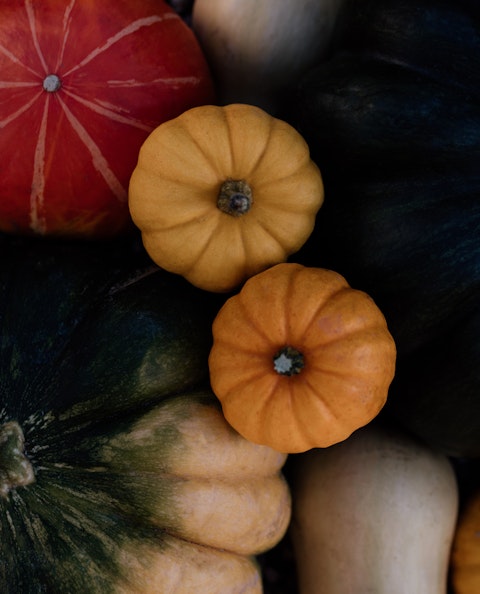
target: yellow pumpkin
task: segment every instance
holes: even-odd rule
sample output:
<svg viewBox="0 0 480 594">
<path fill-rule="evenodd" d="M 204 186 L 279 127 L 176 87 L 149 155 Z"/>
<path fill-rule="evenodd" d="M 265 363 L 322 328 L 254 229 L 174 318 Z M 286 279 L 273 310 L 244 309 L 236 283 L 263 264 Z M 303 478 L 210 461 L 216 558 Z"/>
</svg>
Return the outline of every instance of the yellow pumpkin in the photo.
<svg viewBox="0 0 480 594">
<path fill-rule="evenodd" d="M 215 292 L 231 291 L 249 277 L 273 265 L 284 261 L 302 246 L 313 230 L 316 215 L 323 201 L 324 195 L 321 173 L 310 157 L 308 146 L 302 136 L 289 124 L 252 105 L 232 104 L 225 106 L 203 106 L 191 109 L 157 127 L 142 145 L 129 185 L 129 206 L 132 219 L 141 232 L 145 249 L 156 264 L 167 270 L 181 275 L 198 287 Z"/>
<path fill-rule="evenodd" d="M 210 384 L 222 405 L 225 418 L 241 435 L 256 443 L 269 446 L 281 452 L 294 453 L 317 447 L 327 447 L 342 440 L 375 417 L 384 405 L 395 370 L 396 348 L 382 313 L 371 298 L 364 292 L 351 288 L 342 276 L 333 271 L 290 263 L 282 263 L 252 277 L 244 285 L 239 293 L 226 300 L 213 322 L 213 344 L 209 358 Z"/>
</svg>

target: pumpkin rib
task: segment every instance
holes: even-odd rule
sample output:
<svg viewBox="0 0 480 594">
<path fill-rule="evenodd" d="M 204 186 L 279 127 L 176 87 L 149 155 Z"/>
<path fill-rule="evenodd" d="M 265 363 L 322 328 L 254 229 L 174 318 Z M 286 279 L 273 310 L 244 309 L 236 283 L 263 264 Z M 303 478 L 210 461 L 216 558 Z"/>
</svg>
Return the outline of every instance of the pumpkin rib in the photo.
<svg viewBox="0 0 480 594">
<path fill-rule="evenodd" d="M 288 234 L 288 230 L 283 231 L 271 223 L 267 214 L 259 217 L 256 212 L 256 221 L 257 227 L 262 229 L 269 239 L 279 246 L 283 253 L 285 250 L 285 246 L 286 240 L 291 240 L 292 234 Z M 296 251 L 296 244 L 289 247 L 287 256 Z"/>
<path fill-rule="evenodd" d="M 248 354 L 249 356 L 253 356 L 259 360 L 263 359 L 263 354 L 259 354 L 258 348 L 252 344 L 253 341 L 248 344 L 240 344 L 240 337 L 237 330 L 230 335 L 226 335 L 219 338 L 215 346 L 216 349 L 221 350 L 226 353 L 238 352 Z M 252 331 L 256 331 L 256 327 L 252 321 L 248 322 L 247 318 L 243 326 L 244 328 L 246 324 Z M 263 342 L 269 339 L 261 332 L 257 332 L 259 339 Z M 272 342 L 272 350 L 275 348 Z"/>
<path fill-rule="evenodd" d="M 265 290 L 261 298 L 252 300 L 250 294 L 252 290 L 258 291 L 259 287 L 257 284 L 260 278 L 259 275 L 255 275 L 255 284 L 252 289 L 251 278 L 243 285 L 242 290 L 222 307 L 223 311 L 222 314 L 228 318 L 232 314 L 226 309 L 238 306 L 242 307 L 240 313 L 242 321 L 248 321 L 251 328 L 264 339 L 265 343 L 272 347 L 272 355 L 283 345 L 287 329 L 286 322 L 284 315 L 284 305 L 278 306 L 276 304 L 283 301 L 283 296 L 279 291 L 285 291 L 285 287 L 278 287 L 274 293 Z M 284 323 L 282 328 L 275 328 L 275 337 L 272 336 L 273 329 L 264 324 L 264 319 L 261 312 L 256 312 L 252 316 L 253 306 L 258 304 L 261 308 L 263 299 L 269 299 L 272 309 L 277 306 L 280 314 L 281 312 L 280 321 Z M 280 320 L 276 319 L 277 323 Z"/>
<path fill-rule="evenodd" d="M 364 329 L 353 333 L 346 334 L 346 339 L 350 342 L 349 347 L 349 352 L 347 353 L 338 340 L 332 340 L 327 344 L 316 347 L 308 347 L 313 351 L 317 350 L 321 351 L 320 359 L 322 372 L 328 371 L 327 364 L 329 365 L 330 370 L 335 369 L 344 375 L 353 374 L 357 377 L 365 377 L 370 378 L 372 371 L 380 366 L 386 370 L 387 368 L 387 362 L 384 355 L 379 356 L 378 353 L 379 348 L 389 354 L 393 342 L 383 333 L 373 332 L 369 329 Z M 394 372 L 390 369 L 394 364 L 390 362 L 388 366 L 389 372 Z M 345 370 L 346 362 L 349 367 L 348 374 Z M 317 370 L 316 364 L 312 364 L 312 369 Z"/>
<path fill-rule="evenodd" d="M 295 389 L 291 382 L 283 382 L 279 381 L 280 388 L 274 396 L 270 398 L 265 408 L 269 418 L 270 422 L 261 428 L 262 436 L 258 443 L 269 444 L 278 451 L 287 453 L 294 453 L 303 449 L 303 444 L 305 440 L 303 421 L 295 414 L 296 408 L 295 402 L 296 398 Z M 278 432 L 278 426 L 286 426 L 285 420 L 288 422 L 288 428 L 280 439 Z M 256 440 L 259 433 L 258 428 L 256 434 L 248 434 L 245 429 L 245 436 L 252 440 Z M 271 421 L 277 408 L 279 412 L 278 417 L 278 425 Z M 310 433 L 310 427 L 307 432 Z"/>
<path fill-rule="evenodd" d="M 322 294 L 319 297 L 316 307 L 311 310 L 308 319 L 302 318 L 301 325 L 294 333 L 298 336 L 297 340 L 301 340 L 303 344 L 308 344 L 308 330 L 314 326 L 313 320 L 319 317 L 330 299 L 335 299 L 341 291 L 348 288 L 344 279 L 342 280 L 338 274 L 331 271 L 325 271 L 320 268 L 318 274 L 324 274 L 328 273 L 328 281 L 332 282 L 332 275 L 334 275 L 335 280 L 343 283 L 339 286 L 328 286 L 325 281 Z M 289 299 L 285 299 L 285 317 L 289 319 L 290 330 L 292 334 L 295 327 L 291 320 L 291 316 L 292 302 L 299 306 L 302 302 L 304 311 L 309 311 L 310 308 L 306 308 L 304 304 L 312 302 L 313 295 L 307 293 L 308 289 L 305 283 L 305 270 L 301 265 L 293 264 L 297 268 L 292 275 L 290 281 L 292 284 L 291 293 Z M 288 263 L 287 266 L 292 266 Z"/>
<path fill-rule="evenodd" d="M 261 153 L 257 157 L 254 167 L 250 169 L 250 170 L 247 174 L 249 178 L 249 182 L 258 175 L 258 170 L 268 151 L 268 148 L 270 144 L 273 132 L 273 129 L 275 121 L 273 118 L 263 118 L 268 121 L 269 126 L 268 131 L 268 135 L 263 140 L 263 147 Z M 226 118 L 228 119 L 234 115 L 233 109 L 227 106 L 226 113 Z M 236 105 L 241 107 L 241 104 L 233 104 Z M 254 109 L 258 111 L 258 107 Z"/>
<path fill-rule="evenodd" d="M 264 161 L 271 156 L 267 150 L 273 141 L 275 133 L 280 130 L 285 129 L 290 126 L 285 122 L 277 118 L 273 118 L 270 120 L 269 133 L 265 143 L 265 148 L 264 150 L 258 159 L 254 168 L 251 172 L 253 176 L 258 176 L 263 180 L 265 172 L 268 180 L 268 173 L 272 164 Z M 303 146 L 307 147 L 306 142 Z M 287 159 L 285 163 L 289 163 Z M 303 137 L 301 142 L 304 142 Z"/>
<path fill-rule="evenodd" d="M 241 229 L 242 242 L 244 247 L 245 259 L 247 275 L 252 276 L 260 270 L 263 270 L 273 263 L 281 261 L 285 258 L 285 242 L 283 242 L 273 235 L 264 225 L 258 224 L 254 225 L 251 221 L 249 230 L 244 225 Z M 258 252 L 258 243 L 262 242 L 263 248 L 261 253 Z M 257 229 L 253 235 L 252 228 Z M 260 236 L 260 231 L 264 235 Z"/>
<path fill-rule="evenodd" d="M 261 576 L 257 564 L 253 558 L 203 546 L 199 544 L 170 537 L 163 550 L 153 549 L 141 543 L 129 543 L 122 549 L 119 561 L 126 570 L 125 588 L 116 583 L 115 594 L 143 594 L 156 592 L 164 594 L 190 594 L 195 591 L 206 592 L 213 594 L 224 594 L 226 587 L 234 594 L 262 594 Z"/>
<path fill-rule="evenodd" d="M 274 126 L 272 122 L 271 122 L 269 127 L 268 134 L 267 138 L 265 140 L 263 149 L 255 165 L 250 174 L 254 178 L 259 176 L 259 171 L 261 172 L 265 167 L 264 162 L 267 157 L 268 153 L 268 149 L 269 145 L 272 140 L 272 138 L 274 131 Z"/>
<path fill-rule="evenodd" d="M 206 143 L 205 145 L 200 141 L 190 132 L 193 141 L 203 155 L 209 163 L 210 166 L 216 175 L 217 179 L 224 180 L 225 176 L 225 171 L 233 171 L 232 155 L 231 151 L 227 151 L 221 156 L 225 157 L 228 155 L 230 163 L 227 165 L 223 166 L 219 169 L 216 163 L 212 158 L 211 154 L 207 150 L 208 145 Z M 226 136 L 228 140 L 227 139 L 227 144 L 230 145 L 230 136 L 228 130 L 228 126 L 225 125 Z M 223 116 L 223 111 L 219 110 L 218 113 L 222 113 Z"/>
<path fill-rule="evenodd" d="M 370 386 L 368 380 L 370 375 L 366 374 L 367 386 L 364 378 L 359 381 L 356 373 L 344 374 L 343 378 L 340 374 L 326 374 L 322 371 L 311 370 L 312 375 L 316 374 L 318 382 L 314 383 L 312 379 L 311 386 L 318 385 L 317 389 L 319 394 L 332 393 L 332 397 L 326 400 L 330 400 L 330 409 L 338 422 L 348 419 L 351 412 L 350 408 L 360 401 L 362 405 L 362 411 L 357 413 L 359 417 L 369 418 L 373 410 L 380 410 L 382 405 L 385 402 L 386 394 L 382 399 L 378 393 L 379 385 Z M 338 412 L 333 413 L 333 409 Z M 374 402 L 375 406 L 370 405 Z"/>
<path fill-rule="evenodd" d="M 179 237 L 176 228 L 171 229 L 167 231 L 163 230 L 155 230 L 146 235 L 144 242 L 145 249 L 154 255 L 160 252 L 164 255 L 161 267 L 171 272 L 182 275 L 188 278 L 199 259 L 204 254 L 208 247 L 214 239 L 214 232 L 207 234 L 200 234 L 196 233 L 195 224 L 191 221 L 186 226 L 186 228 L 191 227 L 191 236 L 195 238 L 196 242 L 188 242 L 188 250 L 180 250 L 186 239 Z M 164 248 L 166 244 L 165 239 L 160 239 L 162 236 L 171 238 L 177 242 L 173 248 L 170 241 L 168 250 Z M 214 229 L 218 228 L 219 222 L 214 220 L 212 216 L 210 223 Z M 200 240 L 203 236 L 203 243 L 200 245 Z M 168 252 L 168 260 L 164 257 Z M 179 238 L 182 244 L 178 245 Z"/>
<path fill-rule="evenodd" d="M 182 492 L 177 511 L 179 519 L 178 534 L 183 540 L 199 543 L 218 550 L 222 550 L 241 555 L 256 555 L 270 548 L 273 541 L 278 541 L 286 530 L 289 518 L 288 489 L 285 480 L 276 474 L 263 477 L 264 490 L 258 492 L 258 477 L 253 477 L 248 480 L 222 480 L 211 482 L 207 476 L 186 484 L 187 491 Z M 277 509 L 275 516 L 279 523 L 273 521 L 267 525 L 261 522 L 266 510 L 274 507 Z M 244 515 L 247 503 L 250 511 L 248 518 Z M 177 535 L 173 525 L 173 536 Z"/>
<path fill-rule="evenodd" d="M 140 217 L 133 213 L 138 223 L 141 224 L 144 230 L 152 233 L 164 231 L 181 230 L 190 224 L 194 224 L 201 221 L 206 223 L 213 218 L 217 216 L 217 213 L 211 209 L 211 201 L 206 199 L 203 192 L 191 185 L 191 189 L 189 195 L 175 196 L 175 201 L 181 202 L 174 205 L 173 201 L 167 205 L 164 203 L 160 214 L 157 200 L 151 199 L 147 202 L 144 198 L 142 206 L 143 211 Z M 158 190 L 159 194 L 166 195 L 175 195 L 175 186 L 183 191 L 184 184 L 175 180 L 173 181 L 168 180 L 162 183 Z M 151 185 L 154 186 L 156 177 L 145 171 L 145 177 L 149 177 Z M 195 201 L 191 200 L 193 196 L 197 197 Z"/>
<path fill-rule="evenodd" d="M 228 270 L 224 270 L 224 278 L 218 281 L 216 287 L 222 287 L 222 290 L 227 291 L 229 287 L 237 285 L 240 283 L 245 274 L 244 270 L 239 263 L 245 260 L 245 248 L 242 240 L 241 227 L 234 225 L 229 225 L 228 231 L 222 217 L 218 217 L 216 224 L 216 230 L 209 234 L 206 242 L 198 253 L 196 260 L 191 268 L 183 273 L 187 279 L 195 285 L 199 285 L 204 277 L 212 270 L 212 264 L 211 251 L 218 253 L 216 246 L 222 247 L 225 243 L 219 240 L 220 233 L 228 236 L 230 244 L 235 240 L 235 246 L 241 246 L 241 253 L 240 248 L 228 252 L 232 255 L 235 254 L 235 262 L 231 261 Z M 212 261 L 217 262 L 216 257 Z"/>
<path fill-rule="evenodd" d="M 230 171 L 236 171 L 238 166 L 237 160 L 233 148 L 235 145 L 232 127 L 230 117 L 230 111 L 225 109 L 222 112 L 222 116 L 224 120 L 225 124 L 225 129 L 227 134 L 228 140 L 228 144 L 230 151 L 231 167 L 227 169 Z M 241 176 L 246 178 L 247 176 Z M 250 172 L 247 174 L 250 175 Z"/>
<path fill-rule="evenodd" d="M 255 323 L 250 314 L 249 304 L 247 299 L 245 298 L 245 294 L 241 292 L 237 294 L 238 298 L 237 303 L 242 309 L 242 320 L 248 323 L 252 330 L 253 330 L 262 337 L 265 342 L 273 347 L 275 343 L 271 339 L 268 333 L 268 330 L 263 328 L 262 326 Z M 246 283 L 243 287 L 247 287 Z"/>
<path fill-rule="evenodd" d="M 267 374 L 263 374 L 257 378 L 257 380 L 254 385 L 250 386 L 250 391 L 256 393 L 255 401 L 246 409 L 246 404 L 243 399 L 239 397 L 238 393 L 243 392 L 244 388 L 242 384 L 237 384 L 237 387 L 230 390 L 221 398 L 222 409 L 225 417 L 239 434 L 245 437 L 253 432 L 257 431 L 263 422 L 261 413 L 267 409 L 270 401 L 278 383 L 271 382 Z M 244 426 L 240 427 L 238 423 L 232 424 L 231 420 L 237 417 L 237 414 L 241 416 Z M 265 389 L 261 389 L 266 380 L 269 384 Z M 259 443 L 257 440 L 251 439 L 252 442 Z"/>
<path fill-rule="evenodd" d="M 274 184 L 282 185 L 289 181 L 293 185 L 296 177 L 297 178 L 304 181 L 304 178 L 308 175 L 312 176 L 312 180 L 317 177 L 318 170 L 316 169 L 312 170 L 312 163 L 309 153 L 306 153 L 303 158 L 304 162 L 299 164 L 295 170 L 285 174 L 286 175 L 275 175 L 273 179 L 268 177 L 269 172 L 262 173 L 262 175 L 257 171 L 255 175 L 252 175 L 252 184 L 256 186 L 257 191 L 264 192 L 265 187 Z M 272 192 L 265 192 L 266 196 L 264 202 L 268 204 L 268 206 L 275 206 L 281 209 L 283 204 L 274 201 Z M 293 206 L 292 211 L 295 211 L 294 206 L 299 203 L 296 202 L 297 196 L 296 199 L 288 202 Z M 304 197 L 303 193 L 299 198 L 300 199 Z M 318 209 L 318 205 L 315 210 L 315 213 Z M 301 205 L 305 205 L 304 201 Z M 272 199 L 268 200 L 270 196 Z"/>
<path fill-rule="evenodd" d="M 305 339 L 305 344 L 308 345 L 308 348 L 313 350 L 327 348 L 334 345 L 343 338 L 354 339 L 367 332 L 371 335 L 375 335 L 380 338 L 384 333 L 384 326 L 379 324 L 379 325 L 374 326 L 351 328 L 347 330 L 343 329 L 344 333 L 343 336 L 329 336 L 327 340 L 321 332 L 315 333 L 311 331 Z M 314 341 L 313 339 L 318 336 L 319 341 Z"/>
<path fill-rule="evenodd" d="M 172 231 L 182 232 L 183 230 L 187 229 L 189 225 L 193 225 L 198 224 L 199 219 L 203 223 L 213 218 L 211 215 L 212 213 L 208 211 L 208 206 L 206 206 L 206 209 L 198 214 L 185 220 L 174 222 L 169 223 L 168 226 L 162 226 L 162 228 L 158 229 L 151 223 L 146 222 L 143 227 L 144 229 L 148 231 L 159 235 L 163 233 L 167 234 Z M 179 216 L 186 214 L 179 212 Z"/>
<path fill-rule="evenodd" d="M 242 389 L 243 384 L 237 381 L 236 378 L 227 378 L 223 372 L 222 374 L 222 368 L 216 368 L 216 375 L 211 381 L 214 391 L 220 389 L 225 396 L 225 401 L 230 398 L 235 398 L 238 391 Z M 253 383 L 259 383 L 268 376 L 268 370 L 262 369 L 259 371 L 252 370 L 251 375 L 246 374 L 248 379 Z M 225 367 L 225 371 L 229 368 Z M 220 377 L 222 379 L 216 379 Z"/>
<path fill-rule="evenodd" d="M 328 447 L 332 442 L 338 442 L 348 436 L 351 432 L 347 432 L 341 426 L 342 418 L 333 411 L 332 407 L 327 404 L 326 399 L 320 395 L 321 387 L 313 386 L 309 382 L 308 389 L 304 393 L 295 397 L 293 407 L 294 414 L 297 424 L 303 428 L 299 434 L 300 438 L 297 443 L 291 443 L 286 441 L 284 450 L 286 448 L 293 453 L 300 453 L 308 449 L 319 447 Z M 308 397 L 308 406 L 305 401 Z"/>
<path fill-rule="evenodd" d="M 305 339 L 308 343 L 310 348 L 314 348 L 330 344 L 343 337 L 353 337 L 355 334 L 365 332 L 367 328 L 364 324 L 364 313 L 356 311 L 355 315 L 351 315 L 348 321 L 353 327 L 348 328 L 342 324 L 342 331 L 341 335 L 335 334 L 330 334 L 327 341 L 326 336 L 324 331 L 314 331 L 315 325 L 310 323 L 306 328 L 306 332 Z M 326 295 L 316 310 L 312 319 L 324 317 L 327 309 L 330 308 L 332 314 L 338 309 L 342 310 L 340 300 L 345 298 L 348 302 L 353 290 L 356 299 L 355 304 L 358 308 L 359 299 L 363 299 L 363 303 L 367 306 L 367 316 L 373 302 L 373 300 L 363 292 L 353 289 L 347 285 L 344 285 Z M 373 323 L 370 319 L 368 328 L 372 330 L 377 329 L 383 335 L 386 323 L 383 315 Z M 309 341 L 317 336 L 323 342 Z"/>
<path fill-rule="evenodd" d="M 200 183 L 206 187 L 210 187 L 212 183 L 220 179 L 217 171 L 202 146 L 190 134 L 187 126 L 178 124 L 178 120 L 171 120 L 154 129 L 139 151 L 137 167 L 132 173 L 130 183 L 132 187 L 132 179 L 139 173 L 150 172 L 153 177 L 161 176 L 167 180 L 176 181 L 181 179 L 181 185 L 196 185 Z M 183 143 L 188 143 L 190 146 L 183 146 L 183 150 L 178 150 L 177 145 L 173 140 L 178 139 L 179 131 L 184 133 Z M 150 167 L 151 162 L 155 164 L 155 169 L 153 172 Z M 195 150 L 195 155 L 191 156 L 191 145 Z M 185 157 L 190 153 L 190 158 Z M 197 163 L 200 158 L 202 163 Z"/>
<path fill-rule="evenodd" d="M 235 429 L 246 438 L 259 444 L 264 445 L 269 442 L 273 443 L 271 434 L 274 430 L 275 424 L 274 422 L 269 423 L 268 427 L 264 427 L 263 432 L 264 438 L 259 440 L 256 436 L 259 434 L 259 430 L 263 423 L 263 418 L 266 416 L 271 419 L 280 399 L 284 407 L 289 407 L 292 411 L 292 396 L 290 390 L 283 385 L 280 376 L 277 381 L 272 387 L 269 393 L 262 394 L 262 407 L 255 407 L 255 423 L 252 422 L 253 418 L 252 414 L 245 415 L 241 423 L 236 423 Z M 296 431 L 291 424 L 288 432 Z M 294 418 L 294 426 L 298 423 Z M 273 448 L 281 452 L 281 448 Z M 227 400 L 226 405 L 230 406 Z M 252 408 L 249 409 L 251 414 Z M 298 427 L 297 431 L 301 430 Z"/>
<path fill-rule="evenodd" d="M 311 399 L 321 406 L 323 415 L 323 410 L 326 414 L 324 415 L 334 421 L 338 421 L 340 417 L 334 411 L 331 407 L 327 405 L 326 399 L 321 397 L 321 393 L 318 393 L 319 389 L 317 386 L 314 386 L 310 378 L 304 379 L 304 383 L 308 386 L 309 390 L 307 392 Z M 301 403 L 299 402 L 300 398 L 297 393 L 295 400 L 301 407 Z"/>
<path fill-rule="evenodd" d="M 329 426 L 338 422 L 338 417 L 327 404 L 324 399 L 315 394 L 319 389 L 313 386 L 307 378 L 303 383 L 307 388 L 304 393 L 299 394 L 299 390 L 292 384 L 292 417 L 294 417 L 298 426 L 303 429 L 299 431 L 300 439 L 298 445 L 287 442 L 284 446 L 290 450 L 297 450 L 301 451 L 305 449 L 305 442 L 308 441 L 312 447 L 318 447 L 319 440 L 318 433 L 318 429 L 312 421 L 318 421 L 318 415 L 323 422 L 327 421 Z M 308 399 L 310 405 L 307 409 L 305 401 Z M 315 416 L 312 412 L 312 406 L 315 406 Z M 307 411 L 305 415 L 302 412 Z"/>
</svg>

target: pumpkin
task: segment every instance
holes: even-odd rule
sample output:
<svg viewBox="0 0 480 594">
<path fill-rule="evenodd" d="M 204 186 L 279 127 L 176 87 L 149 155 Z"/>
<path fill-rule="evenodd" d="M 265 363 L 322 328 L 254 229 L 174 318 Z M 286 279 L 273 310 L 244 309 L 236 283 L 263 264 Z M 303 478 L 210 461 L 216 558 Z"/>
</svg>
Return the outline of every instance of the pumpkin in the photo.
<svg viewBox="0 0 480 594">
<path fill-rule="evenodd" d="M 447 594 L 450 551 L 456 526 L 459 496 L 455 473 L 448 458 L 405 432 L 379 423 L 377 419 L 342 442 L 325 449 L 315 449 L 290 459 L 289 476 L 293 502 L 292 519 L 289 532 L 295 557 L 300 594 L 347 594 L 372 592 L 394 594 Z"/>
<path fill-rule="evenodd" d="M 228 298 L 215 317 L 213 324 L 213 343 L 209 358 L 210 383 L 214 392 L 221 402 L 225 418 L 242 435 L 253 442 L 269 446 L 282 452 L 295 453 L 315 447 L 327 447 L 346 438 L 355 430 L 371 421 L 379 412 L 385 403 L 395 367 L 395 346 L 382 313 L 367 294 L 352 288 L 343 277 L 334 271 L 306 267 L 293 263 L 282 263 L 252 277 L 244 285 L 239 293 Z"/>
<path fill-rule="evenodd" d="M 214 292 L 226 292 L 234 289 L 247 278 L 272 265 L 283 261 L 301 247 L 313 229 L 316 214 L 323 201 L 323 185 L 320 170 L 310 159 L 308 145 L 291 126 L 253 105 L 234 104 L 226 106 L 202 106 L 191 109 L 157 127 L 143 143 L 129 185 L 129 205 L 132 219 L 140 230 L 145 248 L 153 261 L 166 270 L 182 275 L 197 287 Z"/>
<path fill-rule="evenodd" d="M 55 0 L 5 0 L 0 3 L 0 67 L 2 80 L 0 86 L 0 150 L 5 157 L 0 173 L 0 230 L 13 233 L 101 237 L 122 233 L 132 229 L 127 204 L 127 186 L 141 144 L 155 126 L 193 106 L 214 101 L 214 91 L 209 69 L 201 49 L 192 31 L 163 0 L 108 0 L 101 2 L 82 0 L 59 2 Z"/>
<path fill-rule="evenodd" d="M 420 437 L 451 456 L 480 456 L 480 341 L 480 224 L 478 163 L 480 151 L 480 20 L 476 2 L 437 0 L 364 0 L 351 3 L 337 53 L 328 61 L 311 69 L 298 85 L 285 118 L 297 127 L 309 144 L 312 156 L 322 171 L 327 197 L 313 233 L 295 258 L 302 264 L 336 269 L 359 288 L 371 294 L 385 315 L 398 349 L 397 371 L 384 412 Z"/>
<path fill-rule="evenodd" d="M 193 288 L 185 280 L 154 267 L 141 249 L 123 243 L 23 242 L 2 242 L 4 258 L 0 267 L 0 374 L 2 389 L 0 404 L 0 590 L 7 594 L 40 592 L 157 594 L 203 592 L 261 593 L 263 581 L 254 555 L 276 544 L 287 528 L 290 511 L 289 489 L 281 471 L 285 456 L 267 447 L 257 446 L 240 437 L 226 422 L 208 384 L 207 358 L 211 340 L 210 323 L 218 306 L 210 295 Z"/>
<path fill-rule="evenodd" d="M 324 58 L 330 50 L 335 29 L 343 8 L 345 0 L 298 0 L 264 1 L 260 4 L 254 0 L 195 0 L 192 13 L 192 26 L 211 66 L 218 90 L 220 100 L 224 103 L 242 102 L 255 104 L 272 113 L 278 110 L 287 87 L 318 60 Z"/>
<path fill-rule="evenodd" d="M 465 495 L 460 510 L 452 547 L 450 569 L 453 594 L 475 594 L 480 591 L 480 490 L 477 483 L 474 488 Z"/>
</svg>

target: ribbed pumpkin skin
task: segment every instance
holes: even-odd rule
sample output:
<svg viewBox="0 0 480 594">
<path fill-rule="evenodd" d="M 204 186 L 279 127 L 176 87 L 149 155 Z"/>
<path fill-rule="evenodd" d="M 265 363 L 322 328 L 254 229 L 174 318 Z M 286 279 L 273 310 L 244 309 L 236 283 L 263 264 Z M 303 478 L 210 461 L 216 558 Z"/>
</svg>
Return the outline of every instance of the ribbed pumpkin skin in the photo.
<svg viewBox="0 0 480 594">
<path fill-rule="evenodd" d="M 182 279 L 161 271 L 130 244 L 62 244 L 58 242 L 5 241 L 1 241 L 4 258 L 0 267 L 0 491 L 0 590 L 6 594 L 124 593 L 261 592 L 261 577 L 252 555 L 273 546 L 285 532 L 289 520 L 290 502 L 288 487 L 280 472 L 286 456 L 247 442 L 228 426 L 208 385 L 207 355 L 211 344 L 211 322 L 218 306 L 212 296 L 195 289 Z M 21 427 L 25 438 L 24 453 L 34 472 L 34 482 L 19 487 L 13 474 L 20 468 L 8 439 L 14 423 Z"/>
<path fill-rule="evenodd" d="M 110 0 L 99 2 L 92 0 L 55 1 L 3 0 L 0 4 L 0 67 L 2 82 L 0 86 L 0 151 L 6 156 L 0 174 L 0 230 L 39 234 L 109 236 L 131 228 L 127 205 L 127 185 L 141 144 L 155 126 L 195 105 L 211 102 L 214 96 L 213 86 L 206 61 L 192 32 L 174 11 L 162 0 Z M 62 84 L 56 91 L 53 79 L 46 80 L 49 75 L 57 76 Z"/>
<path fill-rule="evenodd" d="M 284 452 L 295 453 L 316 447 L 327 447 L 342 440 L 376 416 L 385 403 L 395 368 L 395 346 L 382 313 L 367 294 L 350 287 L 345 279 L 334 271 L 304 267 L 298 264 L 284 263 L 273 267 L 249 279 L 238 293 L 227 300 L 218 313 L 213 324 L 213 344 L 209 358 L 210 379 L 212 388 L 222 404 L 225 417 L 239 433 L 256 443 L 264 444 Z M 276 356 L 287 346 L 302 354 L 304 366 L 296 373 L 279 373 L 275 367 L 283 361 Z"/>
<path fill-rule="evenodd" d="M 134 222 L 140 229 L 145 247 L 154 261 L 165 269 L 182 275 L 195 285 L 209 291 L 224 292 L 233 290 L 247 278 L 278 262 L 282 262 L 301 247 L 313 230 L 316 215 L 323 202 L 323 184 L 320 171 L 310 158 L 308 145 L 292 126 L 251 105 L 233 104 L 225 106 L 201 106 L 190 110 L 156 128 L 142 145 L 137 165 L 131 177 L 129 189 L 129 207 Z M 231 214 L 218 206 L 218 199 L 225 182 L 246 182 L 252 194 L 248 209 L 240 214 Z M 245 197 L 241 190 L 231 194 Z"/>
</svg>

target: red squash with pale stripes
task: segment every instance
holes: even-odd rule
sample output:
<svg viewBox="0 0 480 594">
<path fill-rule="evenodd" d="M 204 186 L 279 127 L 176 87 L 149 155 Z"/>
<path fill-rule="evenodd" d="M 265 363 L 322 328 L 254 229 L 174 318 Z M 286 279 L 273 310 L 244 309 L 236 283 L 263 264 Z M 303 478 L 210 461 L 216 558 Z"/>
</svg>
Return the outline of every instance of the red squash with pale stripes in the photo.
<svg viewBox="0 0 480 594">
<path fill-rule="evenodd" d="M 101 237 L 124 233 L 131 225 L 127 204 L 128 179 L 135 166 L 140 146 L 153 128 L 191 107 L 214 101 L 214 90 L 207 63 L 192 31 L 163 0 L 0 0 L 0 150 L 3 158 L 0 167 L 0 230 L 10 233 Z"/>
</svg>

